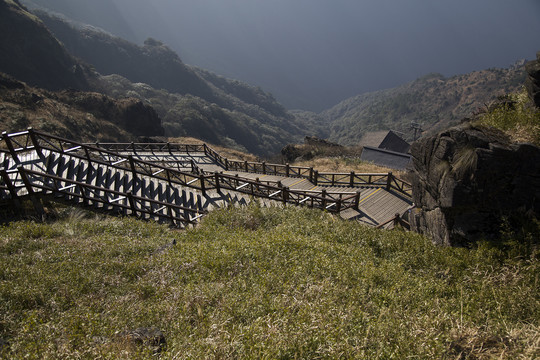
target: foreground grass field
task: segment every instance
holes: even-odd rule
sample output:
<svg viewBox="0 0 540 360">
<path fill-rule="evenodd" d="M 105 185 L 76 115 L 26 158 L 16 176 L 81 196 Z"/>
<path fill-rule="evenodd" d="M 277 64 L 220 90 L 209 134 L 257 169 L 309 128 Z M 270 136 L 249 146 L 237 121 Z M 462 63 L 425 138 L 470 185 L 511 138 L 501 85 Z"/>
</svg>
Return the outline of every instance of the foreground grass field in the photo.
<svg viewBox="0 0 540 360">
<path fill-rule="evenodd" d="M 7 359 L 111 358 L 214 359 L 252 358 L 261 359 L 406 359 L 534 359 L 540 357 L 540 311 L 538 250 L 533 248 L 508 250 L 482 245 L 474 249 L 438 248 L 419 235 L 398 231 L 379 231 L 336 219 L 318 211 L 299 209 L 262 209 L 255 205 L 245 209 L 226 209 L 212 213 L 199 228 L 187 231 L 170 230 L 166 227 L 131 219 L 101 217 L 69 209 L 55 222 L 41 224 L 25 221 L 3 227 L 0 232 L 0 357 Z M 154 327 L 164 332 L 167 347 L 156 356 L 153 348 L 130 344 L 117 334 L 142 327 Z M 177 245 L 161 248 L 175 239 Z"/>
</svg>

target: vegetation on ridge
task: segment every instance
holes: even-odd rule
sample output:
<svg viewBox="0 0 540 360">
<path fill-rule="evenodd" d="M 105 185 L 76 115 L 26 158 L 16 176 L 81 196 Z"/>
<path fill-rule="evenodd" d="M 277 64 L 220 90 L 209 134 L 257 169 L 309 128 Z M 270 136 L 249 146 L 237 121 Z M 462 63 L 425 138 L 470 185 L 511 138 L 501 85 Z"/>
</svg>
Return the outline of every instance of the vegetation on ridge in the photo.
<svg viewBox="0 0 540 360">
<path fill-rule="evenodd" d="M 93 81 L 94 88 L 115 98 L 134 97 L 151 105 L 163 120 L 163 124 L 167 136 L 176 137 L 187 136 L 196 137 L 208 142 L 251 152 L 257 155 L 270 155 L 276 153 L 287 143 L 298 141 L 309 128 L 301 122 L 296 122 L 294 116 L 288 113 L 275 99 L 272 95 L 258 88 L 239 81 L 228 79 L 204 70 L 184 64 L 178 54 L 162 43 L 153 39 L 148 39 L 140 46 L 91 27 L 73 23 L 41 11 L 35 12 L 72 54 L 93 65 L 100 74 L 105 75 Z"/>
<path fill-rule="evenodd" d="M 56 221 L 48 223 L 22 221 L 2 226 L 0 239 L 0 357 L 37 359 L 70 358 L 150 358 L 152 350 L 122 341 L 116 333 L 141 327 L 157 327 L 165 334 L 167 345 L 160 359 L 207 358 L 347 358 L 532 359 L 540 356 L 540 304 L 538 297 L 539 251 L 514 246 L 494 248 L 482 243 L 475 249 L 435 247 L 428 239 L 413 233 L 377 230 L 341 220 L 319 211 L 293 208 L 262 208 L 252 205 L 241 209 L 225 209 L 211 213 L 199 228 L 180 232 L 142 221 L 88 215 L 80 210 L 69 210 Z M 177 245 L 156 251 L 174 239 Z M 539 236 L 537 225 L 529 236 Z"/>
<path fill-rule="evenodd" d="M 517 91 L 523 86 L 526 74 L 522 65 L 516 66 L 506 69 L 489 69 L 446 78 L 440 74 L 430 74 L 398 87 L 359 95 L 346 100 L 319 114 L 327 123 L 331 124 L 329 140 L 346 145 L 356 145 L 365 132 L 392 129 L 411 135 L 408 140 L 412 140 L 411 121 L 420 124 L 426 133 L 434 133 L 456 124 L 462 119 L 470 116 L 481 107 L 496 100 L 498 96 Z"/>
<path fill-rule="evenodd" d="M 526 90 L 522 89 L 520 93 L 513 93 L 500 97 L 499 101 L 476 115 L 476 120 L 481 124 L 497 128 L 505 132 L 514 142 L 529 142 L 534 144 L 540 146 L 540 109 L 534 107 L 531 102 Z"/>
</svg>

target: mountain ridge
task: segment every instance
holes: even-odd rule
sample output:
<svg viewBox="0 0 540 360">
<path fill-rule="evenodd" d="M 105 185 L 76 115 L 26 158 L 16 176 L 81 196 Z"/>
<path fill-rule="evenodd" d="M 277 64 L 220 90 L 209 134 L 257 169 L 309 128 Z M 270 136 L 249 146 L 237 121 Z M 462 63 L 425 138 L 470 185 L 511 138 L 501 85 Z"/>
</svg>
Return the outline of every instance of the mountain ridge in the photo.
<svg viewBox="0 0 540 360">
<path fill-rule="evenodd" d="M 223 77 L 206 70 L 184 64 L 178 54 L 160 41 L 149 38 L 140 46 L 92 27 L 81 24 L 37 10 L 38 18 L 27 12 L 25 16 L 32 17 L 40 31 L 50 37 L 59 51 L 54 53 L 61 60 L 63 56 L 75 63 L 76 72 L 86 80 L 85 86 L 117 99 L 131 97 L 153 107 L 163 122 L 165 135 L 172 137 L 194 136 L 217 145 L 226 146 L 264 156 L 276 154 L 287 144 L 300 142 L 307 135 L 314 135 L 344 145 L 356 145 L 365 132 L 391 129 L 406 133 L 413 121 L 419 123 L 428 133 L 447 127 L 467 116 L 505 93 L 515 91 L 523 84 L 525 76 L 522 64 L 508 69 L 490 69 L 449 77 L 432 73 L 395 88 L 361 94 L 343 101 L 331 108 L 317 114 L 304 111 L 288 111 L 269 93 L 257 87 Z M 12 62 L 32 63 L 36 58 L 21 56 L 22 60 L 13 57 Z M 1 0 L 2 5 L 22 8 L 18 2 Z M 67 72 L 74 67 L 68 63 Z"/>
<path fill-rule="evenodd" d="M 184 64 L 178 55 L 162 42 L 149 38 L 140 46 L 92 27 L 71 22 L 43 11 L 35 12 L 71 53 L 85 62 L 93 65 L 102 76 L 94 83 L 94 87 L 113 97 L 135 97 L 153 106 L 163 120 L 166 133 L 169 137 L 194 136 L 219 145 L 225 145 L 259 155 L 271 155 L 278 152 L 287 143 L 299 141 L 307 130 L 301 123 L 295 123 L 295 117 L 287 112 L 284 107 L 277 102 L 273 96 L 260 88 L 214 74 L 206 70 Z"/>
<path fill-rule="evenodd" d="M 51 34 L 42 22 L 17 1 L 9 0 L 1 0 L 0 5 L 0 55 L 0 70 L 32 85 L 52 90 L 56 90 L 68 88 L 85 89 L 90 88 L 87 79 L 88 71 L 72 56 L 64 48 Z M 28 34 L 32 34 L 33 38 L 29 40 Z"/>
<path fill-rule="evenodd" d="M 506 69 L 495 68 L 447 77 L 437 73 L 431 73 L 410 82 L 394 88 L 361 94 L 350 98 L 319 114 L 322 119 L 330 124 L 329 140 L 346 145 L 355 145 L 365 132 L 394 129 L 408 135 L 408 140 L 412 140 L 410 130 L 412 122 L 420 124 L 425 132 L 430 133 L 449 127 L 470 116 L 480 108 L 488 105 L 499 97 L 511 92 L 517 92 L 523 86 L 525 79 L 524 61 L 519 61 L 516 65 Z"/>
</svg>

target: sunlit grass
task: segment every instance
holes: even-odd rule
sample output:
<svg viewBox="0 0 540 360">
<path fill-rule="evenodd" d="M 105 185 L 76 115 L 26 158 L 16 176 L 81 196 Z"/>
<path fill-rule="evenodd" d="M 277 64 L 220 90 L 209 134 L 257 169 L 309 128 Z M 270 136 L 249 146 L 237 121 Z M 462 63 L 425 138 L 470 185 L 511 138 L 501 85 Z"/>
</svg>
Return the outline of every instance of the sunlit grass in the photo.
<svg viewBox="0 0 540 360">
<path fill-rule="evenodd" d="M 342 173 L 354 171 L 358 173 L 385 173 L 392 172 L 399 175 L 401 172 L 394 170 L 368 162 L 362 161 L 358 158 L 336 157 L 322 157 L 310 160 L 293 162 L 295 163 L 290 165 L 306 167 L 312 167 L 321 172 L 337 172 Z"/>
<path fill-rule="evenodd" d="M 291 359 L 295 358 L 438 359 L 474 358 L 533 359 L 539 355 L 539 330 L 540 308 L 538 293 L 539 261 L 530 253 L 510 256 L 500 249 L 484 244 L 475 249 L 438 248 L 420 235 L 398 231 L 380 231 L 336 219 L 328 214 L 306 209 L 280 208 L 267 209 L 252 205 L 248 208 L 219 210 L 208 216 L 200 228 L 182 232 L 131 219 L 68 215 L 53 223 L 16 222 L 0 230 L 0 338 L 9 343 L 0 349 L 1 358 L 126 358 L 153 358 L 150 350 L 124 344 L 115 337 L 116 333 L 141 327 L 157 327 L 165 333 L 168 348 L 158 356 L 163 359 L 224 358 L 246 358 Z M 156 250 L 175 239 L 177 244 L 162 251 Z"/>
<path fill-rule="evenodd" d="M 540 146 L 540 111 L 532 105 L 525 88 L 520 93 L 516 93 L 507 95 L 508 102 L 494 108 L 484 113 L 479 115 L 479 120 L 481 124 L 492 126 L 501 130 L 508 134 L 515 142 L 529 142 Z"/>
</svg>

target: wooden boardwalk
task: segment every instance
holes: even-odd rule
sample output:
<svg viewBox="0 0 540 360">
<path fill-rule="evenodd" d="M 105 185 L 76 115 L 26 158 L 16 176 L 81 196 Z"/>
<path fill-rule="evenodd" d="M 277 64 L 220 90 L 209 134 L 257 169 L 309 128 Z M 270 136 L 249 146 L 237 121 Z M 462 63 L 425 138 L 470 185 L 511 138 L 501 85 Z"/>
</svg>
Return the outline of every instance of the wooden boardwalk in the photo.
<svg viewBox="0 0 540 360">
<path fill-rule="evenodd" d="M 387 221 L 407 213 L 412 204 L 405 184 L 389 174 L 342 174 L 320 173 L 312 168 L 300 168 L 287 165 L 246 162 L 224 158 L 206 145 L 138 144 L 81 144 L 31 130 L 15 134 L 2 133 L 2 145 L 0 149 L 0 200 L 16 203 L 20 198 L 29 197 L 39 206 L 38 198 L 46 196 L 111 212 L 170 222 L 178 227 L 196 223 L 211 209 L 232 204 L 244 205 L 258 197 L 264 206 L 281 203 L 314 207 L 338 214 L 344 218 L 357 220 L 370 225 L 391 227 L 395 223 Z"/>
<path fill-rule="evenodd" d="M 368 185 L 364 186 L 342 186 L 316 185 L 308 179 L 302 178 L 263 174 L 255 172 L 233 171 L 228 171 L 220 164 L 203 153 L 176 153 L 172 154 L 161 152 L 138 152 L 136 156 L 141 160 L 165 164 L 182 163 L 186 164 L 185 169 L 191 169 L 193 164 L 202 171 L 208 173 L 220 173 L 270 184 L 280 184 L 293 190 L 301 190 L 316 193 L 320 193 L 324 190 L 331 193 L 341 193 L 345 195 L 353 195 L 360 191 L 360 206 L 358 210 L 348 209 L 340 212 L 340 216 L 345 219 L 354 219 L 372 226 L 377 226 L 384 223 L 398 215 L 403 215 L 412 207 L 412 201 L 410 196 L 381 186 Z M 387 227 L 391 227 L 394 225 L 389 223 Z M 127 152 L 124 154 L 133 154 Z"/>
</svg>

